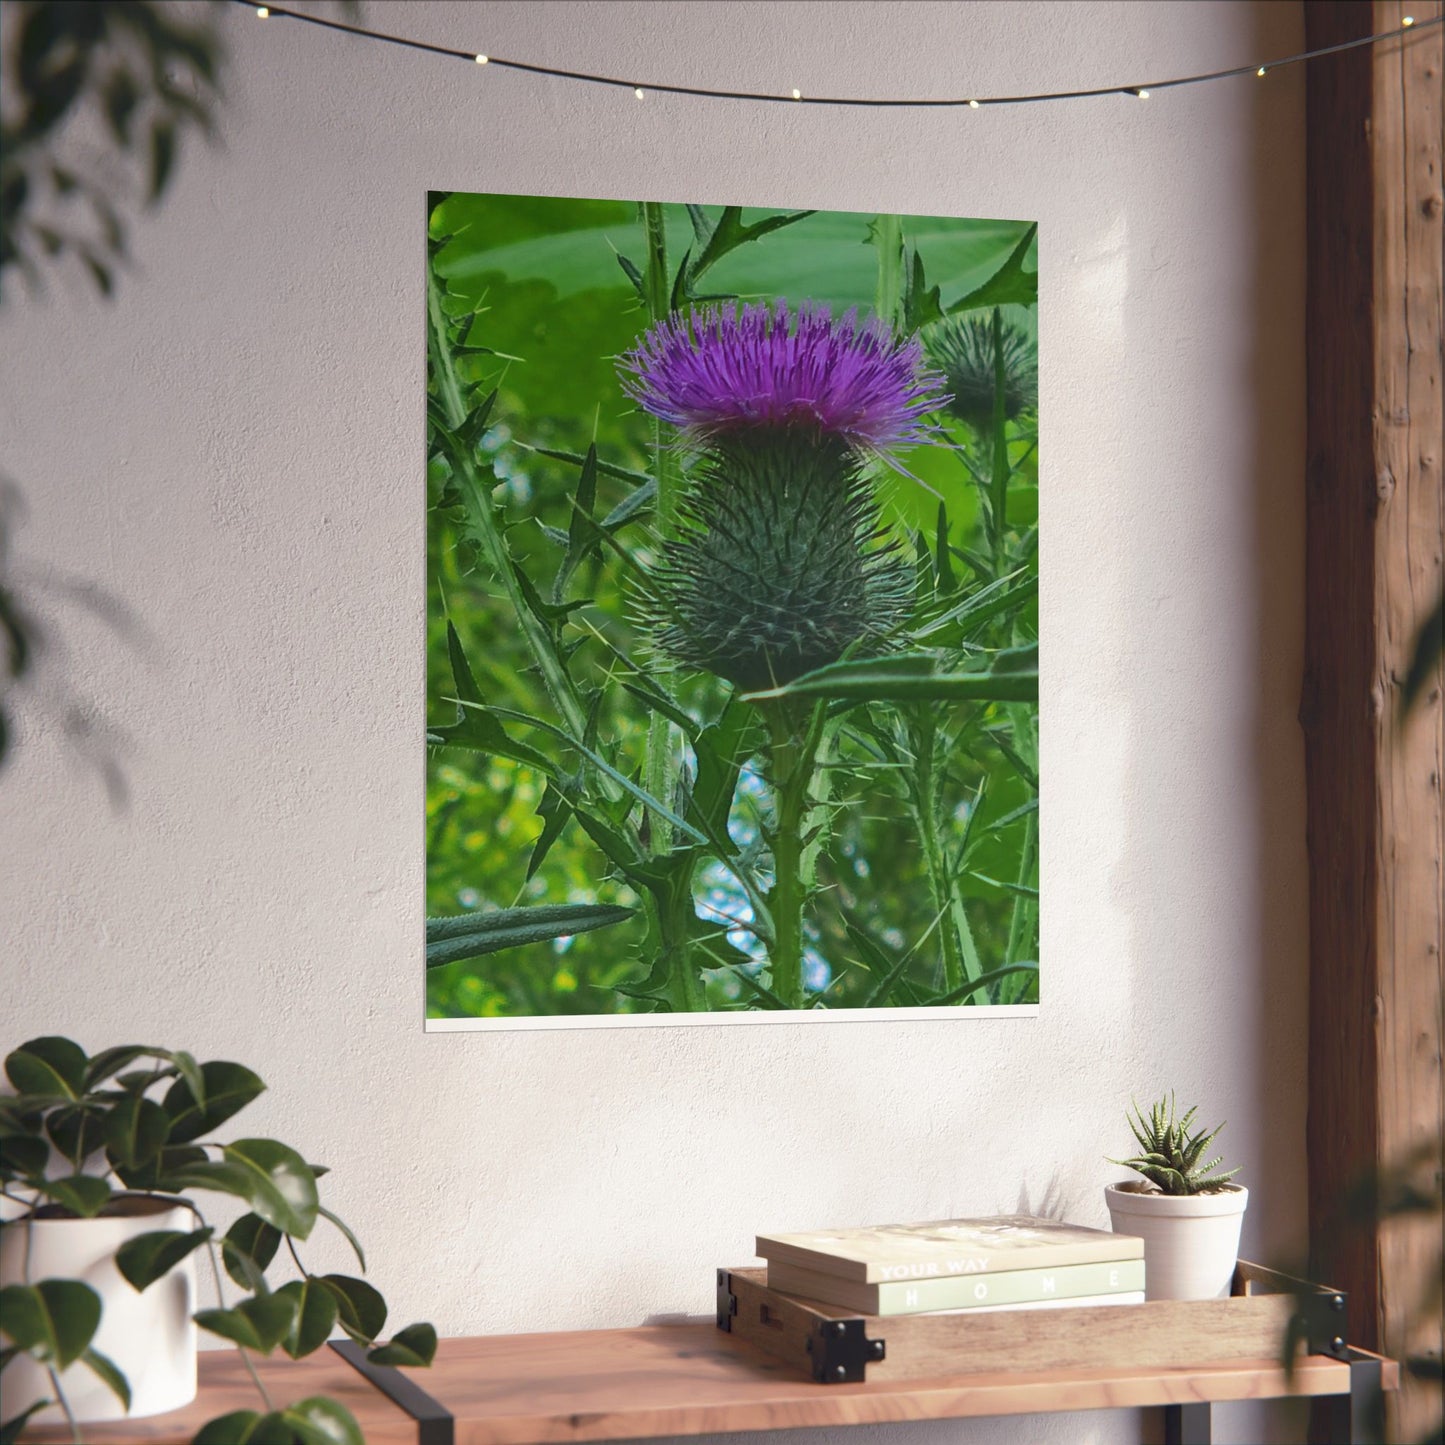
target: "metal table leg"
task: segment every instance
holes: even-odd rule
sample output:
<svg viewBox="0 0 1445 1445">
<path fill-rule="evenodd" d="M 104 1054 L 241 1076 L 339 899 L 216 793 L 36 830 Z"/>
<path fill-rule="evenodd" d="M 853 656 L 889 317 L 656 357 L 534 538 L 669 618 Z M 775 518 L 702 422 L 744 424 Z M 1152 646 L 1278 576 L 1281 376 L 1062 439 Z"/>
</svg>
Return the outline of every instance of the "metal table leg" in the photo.
<svg viewBox="0 0 1445 1445">
<path fill-rule="evenodd" d="M 1164 1435 L 1165 1445 L 1210 1445 L 1212 1436 L 1211 1427 L 1211 1406 L 1207 1401 L 1165 1406 L 1165 1426 Z"/>
</svg>

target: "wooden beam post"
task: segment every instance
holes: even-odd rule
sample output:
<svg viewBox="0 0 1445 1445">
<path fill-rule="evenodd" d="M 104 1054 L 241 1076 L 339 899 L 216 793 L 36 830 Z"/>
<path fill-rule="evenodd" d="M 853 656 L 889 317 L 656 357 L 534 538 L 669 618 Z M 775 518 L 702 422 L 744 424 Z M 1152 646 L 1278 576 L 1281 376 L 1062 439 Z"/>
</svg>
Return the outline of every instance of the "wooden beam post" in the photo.
<svg viewBox="0 0 1445 1445">
<path fill-rule="evenodd" d="M 1401 719 L 1401 688 L 1418 629 L 1440 595 L 1445 538 L 1442 528 L 1442 36 L 1436 27 L 1310 63 L 1307 101 L 1308 313 L 1307 632 L 1301 718 L 1306 740 L 1311 953 L 1308 1145 L 1311 1237 L 1320 1276 L 1350 1292 L 1352 1342 L 1396 1356 L 1442 1353 L 1442 1322 L 1424 1294 L 1439 1278 L 1441 1220 L 1339 1231 L 1344 1192 L 1369 1172 L 1433 1145 L 1437 1171 L 1445 1128 L 1442 1065 L 1442 916 L 1445 912 L 1442 687 L 1439 665 L 1408 719 Z M 1306 0 L 1306 32 L 1310 49 L 1397 28 L 1408 13 L 1419 23 L 1441 15 L 1441 0 Z M 1438 1390 L 1406 1388 L 1399 1399 L 1396 1438 L 1420 1438 L 1440 1409 Z"/>
</svg>

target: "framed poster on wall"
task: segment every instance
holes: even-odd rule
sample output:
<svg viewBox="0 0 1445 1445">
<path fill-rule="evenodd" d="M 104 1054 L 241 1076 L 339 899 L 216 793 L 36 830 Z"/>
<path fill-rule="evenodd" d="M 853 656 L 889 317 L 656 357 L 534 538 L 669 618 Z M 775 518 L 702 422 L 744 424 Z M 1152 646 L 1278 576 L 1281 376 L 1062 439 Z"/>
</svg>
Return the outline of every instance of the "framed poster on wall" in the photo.
<svg viewBox="0 0 1445 1445">
<path fill-rule="evenodd" d="M 768 1022 L 1032 1011 L 1039 998 L 1037 227 L 1026 222 L 447 192 L 428 197 L 426 963 L 428 1029 Z"/>
</svg>

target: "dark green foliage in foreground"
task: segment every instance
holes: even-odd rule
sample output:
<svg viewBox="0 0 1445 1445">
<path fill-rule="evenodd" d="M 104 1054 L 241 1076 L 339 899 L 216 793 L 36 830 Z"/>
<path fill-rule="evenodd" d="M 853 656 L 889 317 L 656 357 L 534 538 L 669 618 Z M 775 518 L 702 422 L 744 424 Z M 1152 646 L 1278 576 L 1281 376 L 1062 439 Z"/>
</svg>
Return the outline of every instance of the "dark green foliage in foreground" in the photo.
<svg viewBox="0 0 1445 1445">
<path fill-rule="evenodd" d="M 428 759 L 427 841 L 428 1012 L 435 1017 L 986 1004 L 1038 998 L 1037 457 L 1032 410 L 999 402 L 981 425 L 943 413 L 937 440 L 859 474 L 853 509 L 800 524 L 799 533 L 839 531 L 841 556 L 879 530 L 868 618 L 887 617 L 883 629 L 831 638 L 819 654 L 846 660 L 814 669 L 802 633 L 847 624 L 852 578 L 786 635 L 784 564 L 702 620 L 679 616 L 668 570 L 721 565 L 698 537 L 726 507 L 702 463 L 623 396 L 615 361 L 654 320 L 708 297 L 779 298 L 885 315 L 903 333 L 975 320 L 986 329 L 997 367 L 1005 335 L 1033 335 L 1033 229 L 1020 224 L 457 195 L 433 200 L 429 288 Z M 700 646 L 747 603 L 768 613 L 769 667 L 743 670 Z M 801 936 L 778 939 L 778 889 L 785 874 L 801 892 Z M 475 926 L 478 952 L 443 962 L 441 931 Z M 567 908 L 592 926 L 555 933 L 539 910 Z M 497 946 L 511 928 L 537 930 L 518 946 Z"/>
<path fill-rule="evenodd" d="M 428 1365 L 435 1350 L 436 1334 L 429 1324 L 410 1325 L 379 1346 L 388 1308 L 381 1294 L 363 1278 L 307 1271 L 298 1248 L 323 1219 L 342 1234 L 366 1273 L 361 1245 L 345 1223 L 321 1204 L 318 1182 L 327 1171 L 275 1139 L 209 1139 L 266 1089 L 261 1079 L 241 1064 L 225 1061 L 199 1062 L 186 1052 L 127 1044 L 89 1056 L 70 1039 L 49 1035 L 26 1042 L 5 1059 L 5 1074 L 15 1093 L 0 1097 L 0 1187 L 25 1210 L 0 1229 L 24 1232 L 30 1219 L 87 1219 L 123 1211 L 137 1196 L 158 1195 L 189 1207 L 195 1228 L 152 1231 L 130 1238 L 114 1255 L 118 1271 L 138 1293 L 148 1289 L 194 1251 L 205 1251 L 218 1292 L 218 1307 L 197 1311 L 195 1323 L 246 1351 L 269 1355 L 279 1349 L 293 1359 L 314 1353 L 338 1327 L 381 1364 Z M 57 1375 L 77 1361 L 98 1376 L 128 1409 L 131 1388 L 121 1370 L 92 1344 L 102 1321 L 100 1295 L 82 1280 L 46 1279 L 8 1286 L 0 1294 L 7 1345 L 0 1368 L 26 1354 L 50 1371 L 56 1402 L 65 1403 Z M 238 1412 L 207 1423 L 195 1437 L 198 1442 L 266 1441 L 270 1445 L 362 1445 L 362 1432 L 344 1405 L 313 1396 L 283 1408 Z M 240 1200 L 247 1209 L 222 1237 L 207 1223 L 197 1199 L 213 1193 Z M 282 1245 L 298 1277 L 275 1287 L 266 1276 Z M 0 1439 L 15 1439 L 25 1417 L 51 1400 L 0 1424 Z M 242 1296 L 229 1305 L 219 1296 L 221 1268 Z"/>
</svg>

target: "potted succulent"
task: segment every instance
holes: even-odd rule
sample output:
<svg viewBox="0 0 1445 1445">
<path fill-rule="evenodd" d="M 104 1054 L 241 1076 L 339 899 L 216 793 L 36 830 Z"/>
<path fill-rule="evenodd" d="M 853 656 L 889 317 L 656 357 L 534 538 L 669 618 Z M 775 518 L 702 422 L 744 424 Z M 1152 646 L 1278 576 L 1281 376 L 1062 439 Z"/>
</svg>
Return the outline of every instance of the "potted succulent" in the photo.
<svg viewBox="0 0 1445 1445">
<path fill-rule="evenodd" d="M 194 1438 L 198 1445 L 262 1440 L 283 1445 L 362 1445 L 361 1430 L 342 1404 L 320 1396 L 284 1404 L 267 1396 L 250 1356 L 281 1350 L 294 1359 L 313 1352 L 337 1329 L 369 1348 L 373 1363 L 429 1365 L 437 1340 L 430 1324 L 412 1325 L 377 1347 L 388 1309 L 381 1294 L 362 1277 L 309 1271 L 299 1250 L 322 1219 L 341 1232 L 365 1273 L 364 1255 L 352 1231 L 319 1201 L 318 1180 L 327 1171 L 275 1139 L 208 1137 L 264 1091 L 263 1081 L 242 1065 L 146 1046 L 120 1046 L 90 1057 L 69 1038 L 43 1036 L 9 1053 L 4 1069 L 15 1094 L 0 1096 L 0 1323 L 4 1410 L 0 1440 L 15 1440 L 28 1420 L 66 1419 L 77 1442 L 82 1422 L 161 1413 L 187 1403 L 196 1393 L 197 1326 L 234 1343 L 255 1380 L 262 1408 L 232 1412 L 208 1423 Z M 248 1209 L 222 1236 L 206 1220 L 199 1199 L 217 1193 L 241 1199 Z M 196 1309 L 195 1262 L 207 1258 L 217 1307 Z M 266 1272 L 283 1247 L 296 1277 L 273 1288 Z M 227 1301 L 223 1274 L 235 1288 Z"/>
<path fill-rule="evenodd" d="M 1109 1161 L 1135 1170 L 1142 1178 L 1107 1186 L 1106 1197 L 1114 1232 L 1140 1236 L 1145 1240 L 1146 1299 L 1218 1299 L 1230 1293 L 1248 1190 L 1231 1182 L 1238 1169 L 1220 1173 L 1221 1157 L 1206 1158 L 1207 1151 L 1224 1126 L 1206 1133 L 1192 1127 L 1198 1108 L 1192 1106 L 1182 1118 L 1177 1117 L 1173 1094 L 1153 1105 L 1147 1119 L 1136 1102 L 1129 1123 L 1140 1150 L 1134 1157 Z"/>
</svg>

